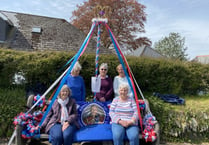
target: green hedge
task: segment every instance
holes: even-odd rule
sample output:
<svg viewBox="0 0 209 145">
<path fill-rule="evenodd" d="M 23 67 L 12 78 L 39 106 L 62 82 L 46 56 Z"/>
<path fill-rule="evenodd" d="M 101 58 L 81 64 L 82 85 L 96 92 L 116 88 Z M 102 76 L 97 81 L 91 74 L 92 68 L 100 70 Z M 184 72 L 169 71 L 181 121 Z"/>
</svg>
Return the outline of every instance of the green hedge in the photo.
<svg viewBox="0 0 209 145">
<path fill-rule="evenodd" d="M 141 89 L 145 92 L 158 92 L 163 93 L 186 94 L 195 94 L 201 91 L 208 92 L 209 84 L 209 65 L 202 65 L 197 63 L 191 62 L 187 62 L 173 61 L 161 59 L 140 58 L 134 57 L 127 57 L 127 59 L 135 77 Z M 2 81 L 0 83 L 0 87 L 6 87 L 12 85 L 12 78 L 16 72 L 23 72 L 27 80 L 26 86 L 32 85 L 38 82 L 44 83 L 46 86 L 50 86 L 64 71 L 65 68 L 61 70 L 61 69 L 69 59 L 73 57 L 75 53 L 50 51 L 46 52 L 24 52 L 9 50 L 0 49 L 0 77 Z M 95 73 L 95 54 L 83 54 L 79 60 L 83 68 L 81 74 L 84 78 L 87 87 L 87 91 L 90 92 L 90 79 Z M 117 56 L 113 55 L 100 55 L 99 61 L 100 65 L 103 62 L 107 62 L 109 66 L 108 74 L 113 78 L 117 73 L 115 69 L 119 62 Z"/>
<path fill-rule="evenodd" d="M 13 88 L 11 87 L 9 88 L 0 89 L 0 138 L 11 136 L 12 133 L 14 129 L 13 120 L 15 116 L 21 112 L 25 112 L 26 108 L 24 106 L 26 105 L 26 101 L 24 89 L 19 87 Z"/>
</svg>

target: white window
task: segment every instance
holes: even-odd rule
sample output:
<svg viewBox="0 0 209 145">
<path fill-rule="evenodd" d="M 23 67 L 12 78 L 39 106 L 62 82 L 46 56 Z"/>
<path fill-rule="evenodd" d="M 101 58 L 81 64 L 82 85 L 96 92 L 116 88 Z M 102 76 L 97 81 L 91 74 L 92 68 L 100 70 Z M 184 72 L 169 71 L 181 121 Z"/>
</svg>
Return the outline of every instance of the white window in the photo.
<svg viewBox="0 0 209 145">
<path fill-rule="evenodd" d="M 32 33 L 41 33 L 42 30 L 41 27 L 33 27 L 32 29 Z"/>
</svg>

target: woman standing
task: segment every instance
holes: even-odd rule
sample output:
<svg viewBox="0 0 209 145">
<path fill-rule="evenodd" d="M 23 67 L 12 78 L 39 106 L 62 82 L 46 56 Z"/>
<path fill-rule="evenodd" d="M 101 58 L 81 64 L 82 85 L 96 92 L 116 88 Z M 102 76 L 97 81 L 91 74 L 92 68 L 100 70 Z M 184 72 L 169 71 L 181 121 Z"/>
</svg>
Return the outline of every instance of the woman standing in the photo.
<svg viewBox="0 0 209 145">
<path fill-rule="evenodd" d="M 80 66 L 79 62 L 76 62 L 72 70 L 70 75 L 68 77 L 64 83 L 65 84 L 69 85 L 68 86 L 72 91 L 72 98 L 73 98 L 77 101 L 85 101 L 85 94 L 86 96 L 85 88 L 85 84 L 83 78 L 79 75 L 80 73 L 81 68 L 82 70 L 81 64 Z"/>
<path fill-rule="evenodd" d="M 119 95 L 119 85 L 125 83 L 129 84 L 128 83 L 128 81 L 125 75 L 123 68 L 121 64 L 119 64 L 116 69 L 118 73 L 118 74 L 119 75 L 114 77 L 113 85 L 115 97 L 118 97 Z M 131 90 L 130 85 L 129 87 L 128 96 L 133 97 L 133 94 Z"/>
<path fill-rule="evenodd" d="M 67 85 L 63 85 L 57 99 L 55 101 L 42 126 L 43 127 L 45 127 L 45 132 L 49 134 L 50 135 L 49 140 L 52 144 L 53 145 L 72 145 L 73 135 L 76 129 L 76 127 L 80 127 L 79 126 L 77 122 L 77 115 L 78 117 L 75 100 L 70 97 L 71 96 L 71 92 L 68 86 Z"/>
<path fill-rule="evenodd" d="M 112 80 L 109 76 L 108 78 L 107 71 L 108 73 L 108 67 L 107 63 L 103 63 L 100 65 L 99 72 L 100 72 L 99 76 L 101 79 L 101 83 L 100 92 L 96 93 L 96 99 L 101 102 L 111 101 L 113 97 L 113 85 Z"/>
<path fill-rule="evenodd" d="M 128 84 L 121 84 L 119 87 L 119 97 L 114 98 L 111 104 L 109 113 L 112 121 L 112 127 L 113 139 L 114 145 L 123 145 L 123 140 L 126 134 L 128 138 L 130 145 L 139 145 L 139 136 L 138 117 L 137 108 L 134 98 L 127 96 L 129 87 Z"/>
</svg>

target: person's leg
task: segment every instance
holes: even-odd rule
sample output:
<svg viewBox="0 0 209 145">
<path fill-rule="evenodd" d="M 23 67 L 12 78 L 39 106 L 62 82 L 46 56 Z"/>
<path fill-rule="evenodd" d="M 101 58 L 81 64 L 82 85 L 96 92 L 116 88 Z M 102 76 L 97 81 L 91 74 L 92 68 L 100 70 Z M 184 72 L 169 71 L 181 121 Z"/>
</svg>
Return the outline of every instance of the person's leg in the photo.
<svg viewBox="0 0 209 145">
<path fill-rule="evenodd" d="M 118 124 L 114 123 L 112 123 L 112 129 L 113 139 L 114 145 L 123 145 L 123 141 L 125 134 L 125 128 L 122 126 Z"/>
<path fill-rule="evenodd" d="M 138 126 L 131 126 L 127 128 L 126 131 L 127 136 L 129 140 L 130 145 L 139 145 L 139 130 Z"/>
<path fill-rule="evenodd" d="M 52 126 L 49 132 L 50 137 L 50 141 L 52 144 L 53 145 L 62 145 L 63 140 L 62 133 L 62 128 L 61 124 L 54 124 L 56 125 Z"/>
<path fill-rule="evenodd" d="M 76 126 L 75 125 L 71 125 L 66 129 L 65 129 L 63 133 L 64 145 L 72 145 L 73 137 L 75 130 L 76 130 Z"/>
</svg>

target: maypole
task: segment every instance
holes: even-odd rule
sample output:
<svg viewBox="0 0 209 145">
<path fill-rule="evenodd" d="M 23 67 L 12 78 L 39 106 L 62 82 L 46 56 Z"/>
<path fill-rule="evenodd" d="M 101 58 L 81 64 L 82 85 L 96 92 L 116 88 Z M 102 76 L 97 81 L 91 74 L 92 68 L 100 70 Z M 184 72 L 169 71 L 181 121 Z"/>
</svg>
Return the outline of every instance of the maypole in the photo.
<svg viewBox="0 0 209 145">
<path fill-rule="evenodd" d="M 102 24 L 106 24 L 108 21 L 105 17 L 104 19 L 105 13 L 104 9 L 105 10 L 107 10 L 108 7 L 104 7 L 97 5 L 99 6 L 96 6 L 94 10 L 97 18 L 92 19 L 92 22 L 97 24 L 98 28 L 97 37 L 96 55 L 95 62 L 95 84 L 99 83 L 98 73 L 99 71 L 99 57 L 101 42 L 101 26 Z M 94 93 L 94 100 L 96 100 L 96 92 L 92 92 Z"/>
<path fill-rule="evenodd" d="M 108 22 L 107 18 L 103 18 L 105 17 L 107 13 L 104 13 L 109 10 L 109 7 L 105 6 L 103 7 L 98 5 L 94 10 L 96 15 L 98 18 L 91 19 L 93 20 L 91 21 L 96 23 L 98 27 L 97 38 L 96 56 L 95 63 L 95 75 L 97 78 L 98 74 L 98 69 L 99 63 L 98 65 L 99 59 L 99 54 L 101 43 L 101 24 L 106 24 Z"/>
<path fill-rule="evenodd" d="M 99 76 L 98 75 L 98 69 L 99 63 L 98 65 L 99 59 L 99 54 L 100 48 L 101 34 L 101 23 L 99 23 L 98 26 L 97 40 L 96 56 L 95 63 L 95 77 Z"/>
<path fill-rule="evenodd" d="M 105 9 L 109 12 L 110 12 L 110 8 L 106 6 L 105 7 L 99 6 L 94 9 L 98 12 L 99 16 L 100 17 L 92 19 L 92 25 L 90 30 L 88 34 L 81 47 L 74 57 L 71 58 L 63 67 L 69 66 L 68 67 L 65 71 L 46 91 L 29 110 L 27 113 L 31 112 L 32 109 L 50 92 L 52 88 L 59 83 L 59 84 L 53 95 L 52 94 L 53 97 L 51 101 L 38 126 L 41 126 L 50 110 L 60 91 L 64 83 L 68 76 L 71 72 L 75 64 L 84 52 L 93 34 L 93 32 L 96 26 L 98 26 L 97 39 L 96 51 L 95 66 L 95 74 L 96 82 L 99 78 L 100 79 L 98 75 L 99 67 L 99 57 L 101 42 L 101 25 L 105 26 L 108 32 L 114 46 L 117 55 L 120 62 L 121 63 L 125 73 L 128 83 L 131 88 L 131 90 L 134 94 L 135 99 L 137 108 L 138 115 L 140 123 L 141 131 L 143 131 L 142 123 L 142 119 L 140 111 L 139 102 L 134 82 L 134 80 L 143 98 L 144 99 L 143 95 L 135 79 L 126 59 L 122 52 L 116 39 L 107 23 L 108 22 L 107 18 L 103 18 L 105 15 Z M 11 144 L 16 134 L 15 130 L 8 144 L 9 145 Z M 96 99 L 95 97 L 96 91 L 92 91 L 94 94 L 94 100 Z M 126 70 L 127 67 L 127 72 Z"/>
</svg>

